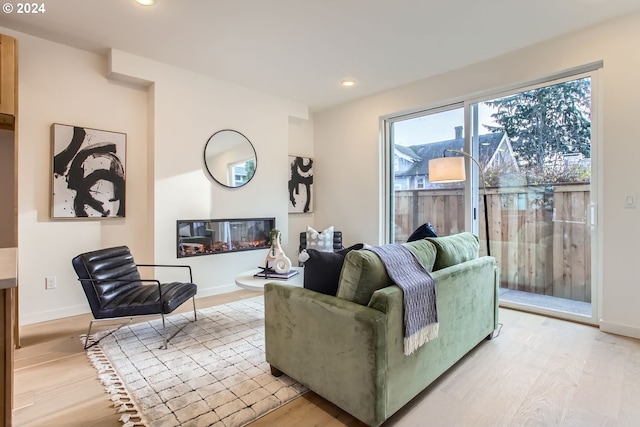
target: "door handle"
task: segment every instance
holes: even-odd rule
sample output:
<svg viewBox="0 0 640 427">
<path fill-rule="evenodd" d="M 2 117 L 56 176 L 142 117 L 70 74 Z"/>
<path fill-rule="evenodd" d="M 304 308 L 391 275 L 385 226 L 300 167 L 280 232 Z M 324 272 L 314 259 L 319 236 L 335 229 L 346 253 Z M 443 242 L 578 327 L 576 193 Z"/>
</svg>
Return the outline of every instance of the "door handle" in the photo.
<svg viewBox="0 0 640 427">
<path fill-rule="evenodd" d="M 590 203 L 589 206 L 589 217 L 590 227 L 595 228 L 597 224 L 597 213 L 596 204 L 594 203 Z"/>
</svg>

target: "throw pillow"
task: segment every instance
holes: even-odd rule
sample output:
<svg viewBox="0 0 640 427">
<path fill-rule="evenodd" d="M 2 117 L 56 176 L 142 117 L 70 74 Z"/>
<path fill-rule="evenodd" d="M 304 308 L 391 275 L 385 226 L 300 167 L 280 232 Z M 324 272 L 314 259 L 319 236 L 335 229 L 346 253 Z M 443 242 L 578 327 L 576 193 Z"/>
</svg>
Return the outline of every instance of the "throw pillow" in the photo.
<svg viewBox="0 0 640 427">
<path fill-rule="evenodd" d="M 423 239 L 429 237 L 434 238 L 432 237 L 437 237 L 435 230 L 431 224 L 427 222 L 416 229 L 411 235 L 406 242 L 410 242 Z"/>
<path fill-rule="evenodd" d="M 362 244 L 357 244 L 350 247 L 334 252 L 324 252 L 313 249 L 307 249 L 308 258 L 304 265 L 304 288 L 328 295 L 335 296 L 337 292 L 338 284 L 345 257 L 347 253 L 353 250 L 361 249 L 365 246 Z"/>
<path fill-rule="evenodd" d="M 329 252 L 333 252 L 334 227 L 331 226 L 321 232 L 316 231 L 316 230 L 309 226 L 307 226 L 306 239 L 307 240 L 306 245 L 306 249 L 314 249 L 320 251 Z"/>
</svg>

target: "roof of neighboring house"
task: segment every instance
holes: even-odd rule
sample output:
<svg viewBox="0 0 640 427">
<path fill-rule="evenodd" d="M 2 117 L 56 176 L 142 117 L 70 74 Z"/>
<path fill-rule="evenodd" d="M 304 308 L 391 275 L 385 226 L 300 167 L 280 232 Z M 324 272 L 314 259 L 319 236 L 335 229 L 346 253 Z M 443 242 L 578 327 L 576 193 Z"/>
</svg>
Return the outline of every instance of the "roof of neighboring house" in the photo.
<svg viewBox="0 0 640 427">
<path fill-rule="evenodd" d="M 431 159 L 442 157 L 444 150 L 448 148 L 460 150 L 464 149 L 464 138 L 458 138 L 449 140 L 405 147 L 398 146 L 394 147 L 399 150 L 400 148 L 412 150 L 422 160 L 403 173 L 399 173 L 395 176 L 428 175 L 428 161 Z M 479 163 L 484 165 L 487 164 L 497 149 L 503 137 L 504 132 L 484 134 L 479 136 Z M 452 156 L 461 156 L 461 154 L 455 153 L 447 153 L 447 157 Z"/>
<path fill-rule="evenodd" d="M 422 160 L 422 158 L 410 147 L 396 145 L 395 148 L 397 151 L 412 159 L 413 160 Z"/>
</svg>

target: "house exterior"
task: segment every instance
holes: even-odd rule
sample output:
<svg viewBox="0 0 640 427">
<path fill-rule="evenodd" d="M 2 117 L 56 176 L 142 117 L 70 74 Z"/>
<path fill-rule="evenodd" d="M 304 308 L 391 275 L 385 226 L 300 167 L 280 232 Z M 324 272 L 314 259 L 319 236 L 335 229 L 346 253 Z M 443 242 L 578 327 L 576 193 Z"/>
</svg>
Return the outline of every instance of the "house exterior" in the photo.
<svg viewBox="0 0 640 427">
<path fill-rule="evenodd" d="M 429 160 L 442 157 L 446 149 L 464 150 L 463 126 L 455 127 L 455 129 L 455 139 L 410 146 L 409 147 L 399 146 L 394 146 L 394 187 L 395 191 L 419 189 L 441 188 L 442 184 L 429 184 Z M 518 170 L 518 164 L 509 139 L 505 132 L 484 134 L 479 136 L 479 162 L 483 167 L 483 171 L 493 168 L 516 171 Z M 461 154 L 447 153 L 446 156 L 458 156 Z"/>
</svg>

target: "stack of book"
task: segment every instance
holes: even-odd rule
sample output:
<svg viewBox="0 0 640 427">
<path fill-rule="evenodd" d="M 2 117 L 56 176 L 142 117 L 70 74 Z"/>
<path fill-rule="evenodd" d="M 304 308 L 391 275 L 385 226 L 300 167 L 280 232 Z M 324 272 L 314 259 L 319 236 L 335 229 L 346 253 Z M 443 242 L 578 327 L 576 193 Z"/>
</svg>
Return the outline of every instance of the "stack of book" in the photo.
<svg viewBox="0 0 640 427">
<path fill-rule="evenodd" d="M 268 279 L 287 280 L 299 274 L 299 271 L 292 269 L 285 273 L 279 273 L 274 270 L 270 269 L 263 269 L 263 270 L 255 274 L 254 277 L 259 278 Z"/>
</svg>

